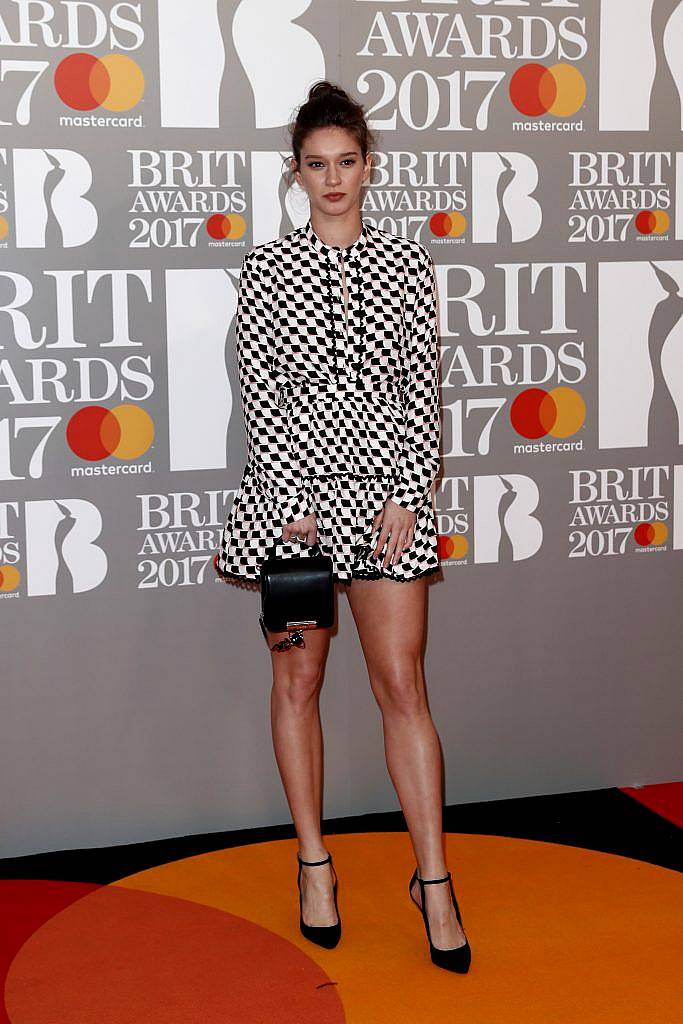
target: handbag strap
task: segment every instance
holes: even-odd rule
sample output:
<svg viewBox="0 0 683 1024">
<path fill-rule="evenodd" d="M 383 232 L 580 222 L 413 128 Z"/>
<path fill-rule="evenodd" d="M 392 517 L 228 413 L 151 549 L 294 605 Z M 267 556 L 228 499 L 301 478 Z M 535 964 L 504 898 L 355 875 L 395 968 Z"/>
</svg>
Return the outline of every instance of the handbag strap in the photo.
<svg viewBox="0 0 683 1024">
<path fill-rule="evenodd" d="M 284 539 L 277 536 L 266 552 L 266 558 L 276 556 L 276 548 L 278 543 Z M 322 555 L 322 552 L 317 541 L 308 546 L 312 556 Z"/>
</svg>

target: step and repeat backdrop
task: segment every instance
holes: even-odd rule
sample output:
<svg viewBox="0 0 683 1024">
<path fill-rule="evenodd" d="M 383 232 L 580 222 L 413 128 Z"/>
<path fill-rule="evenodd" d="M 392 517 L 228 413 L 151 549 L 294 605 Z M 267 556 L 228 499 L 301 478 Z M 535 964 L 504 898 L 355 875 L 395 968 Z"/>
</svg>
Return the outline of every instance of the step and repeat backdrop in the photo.
<svg viewBox="0 0 683 1024">
<path fill-rule="evenodd" d="M 431 250 L 437 271 L 442 361 L 442 472 L 434 492 L 443 575 L 429 591 L 433 617 L 429 653 L 431 691 L 442 712 L 441 739 L 470 752 L 468 779 L 453 784 L 450 798 L 501 795 L 492 761 L 504 758 L 507 793 L 673 778 L 678 749 L 681 565 L 683 542 L 683 2 L 677 0 L 149 0 L 115 3 L 80 0 L 0 0 L 0 588 L 9 775 L 23 780 L 7 797 L 11 851 L 48 847 L 51 839 L 128 837 L 220 821 L 223 826 L 284 819 L 263 721 L 270 662 L 257 629 L 255 596 L 217 581 L 211 563 L 246 460 L 234 347 L 234 318 L 240 265 L 249 249 L 306 222 L 306 195 L 284 183 L 289 121 L 314 80 L 337 80 L 362 102 L 379 142 L 362 216 L 381 228 L 419 240 Z M 331 796 L 335 808 L 362 810 L 371 791 L 381 806 L 387 780 L 367 783 L 379 763 L 369 735 L 355 760 L 358 783 Z M 195 797 L 198 779 L 218 780 L 218 742 L 226 774 L 240 756 L 241 788 Z M 96 798 L 119 805 L 118 821 L 85 825 L 77 810 Z M 352 714 L 331 755 L 343 770 L 356 727 Z"/>
</svg>

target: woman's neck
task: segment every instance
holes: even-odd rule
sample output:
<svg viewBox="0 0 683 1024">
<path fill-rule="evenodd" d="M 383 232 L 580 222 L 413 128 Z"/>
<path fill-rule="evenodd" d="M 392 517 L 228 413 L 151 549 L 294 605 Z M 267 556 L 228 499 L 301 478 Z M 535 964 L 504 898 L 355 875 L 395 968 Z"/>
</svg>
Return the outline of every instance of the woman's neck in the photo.
<svg viewBox="0 0 683 1024">
<path fill-rule="evenodd" d="M 350 211 L 344 216 L 327 216 L 312 212 L 310 219 L 313 230 L 323 243 L 329 246 L 345 248 L 353 244 L 360 237 L 362 230 L 362 217 L 359 209 Z"/>
</svg>

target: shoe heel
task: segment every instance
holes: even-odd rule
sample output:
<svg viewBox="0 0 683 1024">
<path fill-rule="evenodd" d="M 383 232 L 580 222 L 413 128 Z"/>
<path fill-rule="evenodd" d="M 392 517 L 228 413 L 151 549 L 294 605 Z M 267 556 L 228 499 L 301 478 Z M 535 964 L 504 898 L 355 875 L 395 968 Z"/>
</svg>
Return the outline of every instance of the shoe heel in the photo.
<svg viewBox="0 0 683 1024">
<path fill-rule="evenodd" d="M 410 880 L 408 888 L 410 897 L 421 912 L 428 940 L 431 960 L 437 966 L 450 971 L 463 974 L 468 972 L 471 962 L 471 948 L 467 939 L 463 945 L 446 949 L 441 949 L 433 945 L 426 909 L 425 885 L 441 883 L 448 881 L 450 887 L 451 899 L 455 910 L 458 923 L 463 927 L 458 903 L 454 892 L 450 870 L 443 878 L 431 879 L 421 879 L 416 868 Z M 421 907 L 412 895 L 412 888 L 416 879 L 419 883 L 421 896 Z"/>
<path fill-rule="evenodd" d="M 324 948 L 333 949 L 338 943 L 341 936 L 341 921 L 337 901 L 337 893 L 338 881 L 336 871 L 332 862 L 331 853 L 323 860 L 312 862 L 302 860 L 297 850 L 298 869 L 297 882 L 299 893 L 299 905 L 300 909 L 299 924 L 302 935 L 307 939 Z M 337 922 L 331 925 L 323 926 L 314 926 L 306 924 L 303 919 L 302 904 L 302 895 L 300 882 L 302 870 L 302 866 L 317 866 L 330 863 L 334 878 L 333 887 L 334 903 L 337 916 Z"/>
</svg>

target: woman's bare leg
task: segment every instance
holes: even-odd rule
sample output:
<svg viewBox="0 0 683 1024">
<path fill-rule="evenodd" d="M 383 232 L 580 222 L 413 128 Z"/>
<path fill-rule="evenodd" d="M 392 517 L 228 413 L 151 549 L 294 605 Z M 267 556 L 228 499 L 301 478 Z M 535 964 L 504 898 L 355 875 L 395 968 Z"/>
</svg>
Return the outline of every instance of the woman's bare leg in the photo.
<svg viewBox="0 0 683 1024">
<path fill-rule="evenodd" d="M 299 842 L 299 852 L 303 860 L 316 861 L 326 858 L 327 852 L 321 835 L 323 746 L 319 699 L 330 638 L 330 629 L 304 630 L 305 648 L 291 647 L 283 652 L 271 652 L 273 683 L 271 694 L 271 726 L 275 756 Z M 312 867 L 303 866 L 301 875 L 302 909 L 305 923 L 314 926 L 334 924 L 337 920 L 333 897 L 333 874 L 329 864 Z M 269 646 L 287 636 L 286 632 L 268 632 Z"/>
<path fill-rule="evenodd" d="M 426 616 L 426 581 L 425 577 L 409 582 L 389 580 L 354 580 L 349 590 L 349 600 L 363 650 L 372 689 L 382 715 L 386 764 L 404 813 L 421 878 L 443 877 L 447 872 L 442 841 L 442 763 L 439 739 L 427 703 L 422 662 Z M 451 902 L 449 885 L 445 883 L 426 887 L 427 909 L 433 943 L 441 949 L 462 945 L 466 939 Z M 420 904 L 420 889 L 416 882 L 413 895 Z"/>
</svg>

